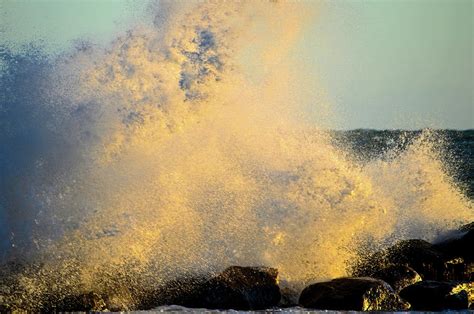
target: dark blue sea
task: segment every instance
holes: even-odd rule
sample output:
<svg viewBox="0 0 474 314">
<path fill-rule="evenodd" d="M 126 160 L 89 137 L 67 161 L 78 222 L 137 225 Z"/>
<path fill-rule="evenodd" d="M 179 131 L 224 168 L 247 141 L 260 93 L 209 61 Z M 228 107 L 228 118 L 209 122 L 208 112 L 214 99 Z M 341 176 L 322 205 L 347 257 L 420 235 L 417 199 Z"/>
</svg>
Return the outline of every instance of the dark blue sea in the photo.
<svg viewBox="0 0 474 314">
<path fill-rule="evenodd" d="M 379 158 L 389 151 L 396 149 L 404 149 L 415 138 L 421 134 L 422 130 L 383 130 L 358 129 L 346 131 L 334 131 L 334 142 L 345 147 L 350 147 L 360 161 L 368 161 L 375 158 Z M 474 197 L 474 129 L 468 130 L 437 130 L 436 132 L 442 138 L 443 148 L 443 158 L 447 168 L 446 170 L 453 178 L 462 191 L 472 200 Z"/>
</svg>

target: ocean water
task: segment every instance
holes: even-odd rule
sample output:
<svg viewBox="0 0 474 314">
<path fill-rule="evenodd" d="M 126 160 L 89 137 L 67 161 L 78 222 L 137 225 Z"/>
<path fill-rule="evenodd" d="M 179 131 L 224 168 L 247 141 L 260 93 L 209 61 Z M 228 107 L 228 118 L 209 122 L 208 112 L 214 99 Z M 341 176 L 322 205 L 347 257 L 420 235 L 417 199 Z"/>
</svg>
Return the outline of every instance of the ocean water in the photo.
<svg viewBox="0 0 474 314">
<path fill-rule="evenodd" d="M 394 150 L 405 149 L 410 141 L 420 135 L 424 131 L 420 130 L 381 130 L 359 129 L 358 130 L 342 131 L 335 131 L 333 141 L 336 145 L 341 144 L 347 148 L 350 148 L 361 161 L 368 161 L 381 157 L 389 151 Z M 454 182 L 471 201 L 474 197 L 474 130 L 437 130 L 436 132 L 444 138 L 444 146 L 443 148 L 447 170 L 454 180 Z"/>
<path fill-rule="evenodd" d="M 407 238 L 422 238 L 432 242 L 447 231 L 474 220 L 472 174 L 473 131 L 440 131 L 429 129 L 417 131 L 331 131 L 327 124 L 335 114 L 326 101 L 307 89 L 299 58 L 290 54 L 314 8 L 307 2 L 230 2 L 176 3 L 165 2 L 149 8 L 154 17 L 154 25 L 140 25 L 115 39 L 105 51 L 83 42 L 75 50 L 53 58 L 43 54 L 39 48 L 27 47 L 19 54 L 2 47 L 2 65 L 0 109 L 0 248 L 2 301 L 36 310 L 52 295 L 63 296 L 90 290 L 105 294 L 116 293 L 116 297 L 133 309 L 145 290 L 155 289 L 180 276 L 218 272 L 231 265 L 251 266 L 262 265 L 279 268 L 281 286 L 299 290 L 309 283 L 347 275 L 357 257 Z M 317 112 L 317 117 L 309 117 L 308 112 Z"/>
</svg>

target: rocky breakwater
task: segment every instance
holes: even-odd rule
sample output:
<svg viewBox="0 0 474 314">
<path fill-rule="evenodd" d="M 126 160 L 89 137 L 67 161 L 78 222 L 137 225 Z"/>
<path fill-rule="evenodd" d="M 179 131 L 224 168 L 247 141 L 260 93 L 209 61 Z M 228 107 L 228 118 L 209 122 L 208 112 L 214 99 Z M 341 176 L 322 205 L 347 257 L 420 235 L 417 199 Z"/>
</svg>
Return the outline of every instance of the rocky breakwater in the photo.
<svg viewBox="0 0 474 314">
<path fill-rule="evenodd" d="M 299 304 L 306 308 L 338 310 L 354 310 L 367 311 L 390 310 L 405 310 L 410 308 L 410 305 L 403 301 L 395 291 L 385 281 L 367 277 L 359 278 L 341 278 L 326 282 L 315 283 L 305 288 L 302 292 L 299 299 Z"/>
<path fill-rule="evenodd" d="M 411 310 L 431 311 L 474 308 L 474 223 L 471 223 L 449 233 L 441 240 L 433 244 L 422 240 L 416 239 L 400 241 L 393 246 L 364 258 L 355 266 L 354 276 L 366 276 L 383 280 L 391 284 L 399 293 L 400 297 L 411 305 Z"/>
<path fill-rule="evenodd" d="M 32 311 L 32 312 L 111 311 L 149 310 L 164 305 L 178 305 L 193 308 L 220 309 L 251 310 L 259 310 L 272 308 L 278 306 L 281 298 L 280 289 L 277 282 L 278 270 L 273 268 L 263 267 L 248 267 L 232 266 L 217 274 L 197 275 L 188 275 L 171 281 L 156 288 L 151 289 L 143 284 L 141 289 L 133 289 L 128 285 L 108 291 L 79 291 L 72 286 L 69 292 L 63 291 L 56 294 L 46 293 L 40 302 L 30 302 L 19 296 L 21 293 L 20 289 L 16 289 L 19 280 L 16 276 L 6 275 L 0 278 L 0 312 Z M 20 266 L 28 269 L 32 266 Z M 14 265 L 16 269 L 21 267 Z"/>
<path fill-rule="evenodd" d="M 361 259 L 354 267 L 352 277 L 340 278 L 325 282 L 316 282 L 305 287 L 299 296 L 297 304 L 287 301 L 294 299 L 295 290 L 280 289 L 278 282 L 278 269 L 266 267 L 250 267 L 232 266 L 217 274 L 190 274 L 171 281 L 156 288 L 150 289 L 143 285 L 131 289 L 132 284 L 126 284 L 121 289 L 115 288 L 113 294 L 102 291 L 79 291 L 72 289 L 76 284 L 72 283 L 71 292 L 64 291 L 57 295 L 45 294 L 41 302 L 29 303 L 23 298 L 17 298 L 19 291 L 15 290 L 17 278 L 4 268 L 0 272 L 0 312 L 8 312 L 17 310 L 44 311 L 122 311 L 151 309 L 163 305 L 179 305 L 191 308 L 249 310 L 258 310 L 297 305 L 308 309 L 327 310 L 357 310 L 361 311 L 382 310 L 394 311 L 399 310 L 411 310 L 430 311 L 474 309 L 474 222 L 457 230 L 453 231 L 441 241 L 433 244 L 417 239 L 400 241 L 391 247 Z M 41 270 L 23 265 L 10 264 L 9 268 L 22 274 L 29 269 L 36 272 Z"/>
<path fill-rule="evenodd" d="M 151 294 L 151 299 L 146 302 L 141 308 L 150 308 L 162 305 L 178 305 L 193 308 L 220 309 L 251 310 L 260 310 L 274 307 L 279 304 L 281 297 L 280 289 L 277 283 L 278 270 L 273 268 L 265 267 L 251 267 L 231 266 L 215 276 L 187 276 L 184 278 L 174 280 Z"/>
</svg>

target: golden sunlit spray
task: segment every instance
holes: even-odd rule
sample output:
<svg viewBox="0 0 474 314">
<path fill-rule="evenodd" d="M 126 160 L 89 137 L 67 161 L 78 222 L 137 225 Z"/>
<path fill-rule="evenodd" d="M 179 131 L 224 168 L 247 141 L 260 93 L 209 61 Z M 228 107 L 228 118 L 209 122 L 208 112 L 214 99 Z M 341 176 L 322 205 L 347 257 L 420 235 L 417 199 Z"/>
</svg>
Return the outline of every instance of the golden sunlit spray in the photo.
<svg viewBox="0 0 474 314">
<path fill-rule="evenodd" d="M 222 2 L 211 1 L 202 3 L 166 3 L 156 7 L 155 26 L 141 26 L 116 39 L 105 52 L 80 51 L 61 62 L 51 80 L 54 87 L 51 106 L 57 106 L 58 126 L 78 150 L 66 172 L 53 182 L 48 196 L 48 215 L 54 216 L 60 232 L 53 237 L 40 225 L 34 233 L 39 249 L 35 258 L 42 261 L 41 272 L 22 278 L 28 300 L 40 300 L 50 291 L 113 291 L 123 268 L 134 281 L 126 283 L 130 289 L 144 285 L 160 285 L 182 274 L 219 271 L 230 265 L 264 265 L 278 268 L 281 282 L 299 289 L 307 282 L 345 276 L 361 245 L 387 245 L 401 238 L 418 237 L 431 240 L 442 231 L 473 219 L 472 205 L 453 184 L 428 133 L 424 133 L 403 152 L 394 153 L 394 157 L 361 165 L 351 160 L 351 152 L 331 145 L 331 132 L 320 129 L 304 117 L 310 94 L 296 69 L 302 69 L 297 58 L 289 57 L 309 19 L 317 17 L 317 7 L 307 2 Z M 320 106 L 321 116 L 331 116 L 323 99 L 312 99 L 312 106 Z"/>
</svg>

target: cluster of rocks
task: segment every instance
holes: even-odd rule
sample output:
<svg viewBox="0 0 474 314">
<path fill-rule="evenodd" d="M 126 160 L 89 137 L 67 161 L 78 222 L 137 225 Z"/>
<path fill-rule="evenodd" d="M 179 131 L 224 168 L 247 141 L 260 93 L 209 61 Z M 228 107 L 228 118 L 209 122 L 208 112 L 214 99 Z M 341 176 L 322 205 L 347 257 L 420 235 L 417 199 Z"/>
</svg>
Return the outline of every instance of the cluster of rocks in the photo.
<svg viewBox="0 0 474 314">
<path fill-rule="evenodd" d="M 316 283 L 305 288 L 299 297 L 299 305 L 308 308 L 334 310 L 404 310 L 429 311 L 474 309 L 474 222 L 455 231 L 445 240 L 435 244 L 420 239 L 404 240 L 384 250 L 365 257 L 354 268 L 353 277 L 336 279 L 329 282 Z"/>
<path fill-rule="evenodd" d="M 442 243 L 431 244 L 422 240 L 404 240 L 387 249 L 364 258 L 354 268 L 353 277 L 341 278 L 326 282 L 320 282 L 309 285 L 300 293 L 297 302 L 291 302 L 292 296 L 286 295 L 292 293 L 278 287 L 278 269 L 263 267 L 247 267 L 233 266 L 214 276 L 186 276 L 150 291 L 144 291 L 134 304 L 122 302 L 124 296 L 104 295 L 93 292 L 89 292 L 66 296 L 44 304 L 40 311 L 125 311 L 137 309 L 144 310 L 150 309 L 163 305 L 178 305 L 190 308 L 250 310 L 260 310 L 278 307 L 298 306 L 309 309 L 328 310 L 389 311 L 404 310 L 429 311 L 474 309 L 474 222 L 463 227 Z M 0 303 L 0 311 L 8 311 L 13 309 Z"/>
</svg>

